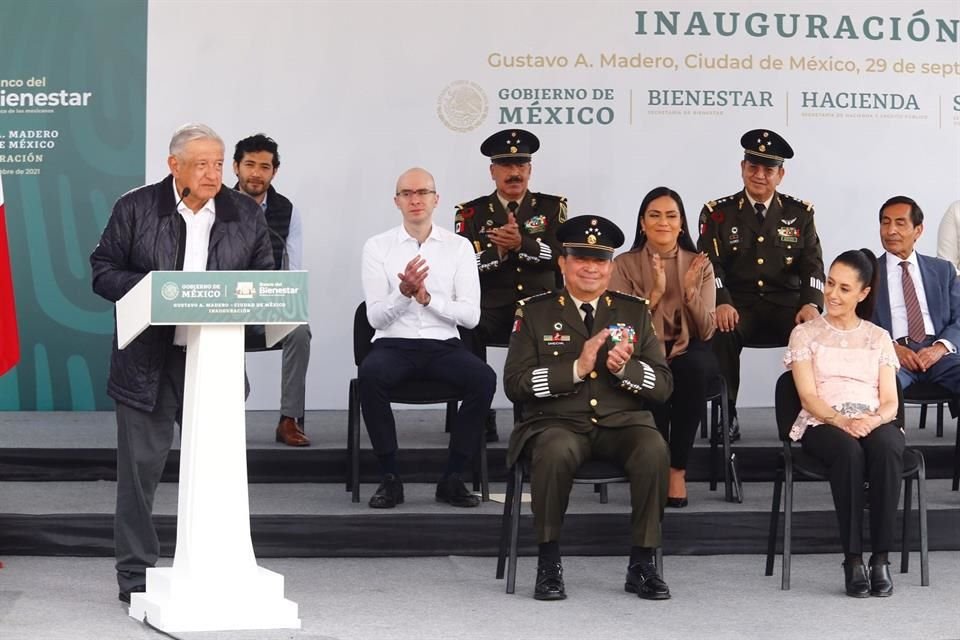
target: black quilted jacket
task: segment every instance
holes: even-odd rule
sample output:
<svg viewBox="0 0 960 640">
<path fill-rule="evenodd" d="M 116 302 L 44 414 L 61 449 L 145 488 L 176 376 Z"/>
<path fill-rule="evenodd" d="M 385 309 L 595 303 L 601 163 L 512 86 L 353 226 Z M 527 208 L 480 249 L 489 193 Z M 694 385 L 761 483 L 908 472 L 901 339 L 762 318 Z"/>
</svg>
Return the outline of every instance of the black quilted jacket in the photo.
<svg viewBox="0 0 960 640">
<path fill-rule="evenodd" d="M 185 239 L 181 220 L 175 214 L 173 177 L 169 176 L 161 182 L 141 187 L 125 194 L 115 203 L 111 216 L 91 257 L 93 291 L 113 303 L 119 300 L 151 270 L 177 270 L 177 252 Z M 274 264 L 265 218 L 254 200 L 223 185 L 215 198 L 216 219 L 211 231 L 206 270 L 273 270 Z M 173 338 L 174 326 L 159 326 L 148 328 L 122 351 L 117 349 L 117 338 L 114 334 L 107 393 L 116 401 L 144 411 L 154 411 L 157 399 L 160 375 Z"/>
</svg>

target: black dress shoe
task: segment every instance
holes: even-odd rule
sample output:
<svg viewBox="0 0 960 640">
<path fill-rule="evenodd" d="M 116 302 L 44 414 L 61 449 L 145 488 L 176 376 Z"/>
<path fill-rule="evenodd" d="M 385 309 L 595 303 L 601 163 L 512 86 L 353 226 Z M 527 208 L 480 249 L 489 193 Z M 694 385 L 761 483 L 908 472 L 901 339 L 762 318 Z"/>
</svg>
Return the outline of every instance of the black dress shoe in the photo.
<svg viewBox="0 0 960 640">
<path fill-rule="evenodd" d="M 485 438 L 487 443 L 495 443 L 499 441 L 499 437 L 497 432 L 496 413 L 493 409 L 488 414 L 485 426 Z"/>
<path fill-rule="evenodd" d="M 669 588 L 659 574 L 655 564 L 651 562 L 638 562 L 628 567 L 625 584 L 625 592 L 636 593 L 641 599 L 656 600 L 665 600 L 671 597 Z"/>
<path fill-rule="evenodd" d="M 395 506 L 404 502 L 404 492 L 402 483 L 396 475 L 392 474 L 387 474 L 372 497 L 369 502 L 369 507 L 373 508 L 382 509 L 394 508 Z"/>
<path fill-rule="evenodd" d="M 537 571 L 537 575 L 534 594 L 534 598 L 538 600 L 561 600 L 566 598 L 565 590 L 562 573 L 562 564 L 559 562 L 540 562 Z"/>
<path fill-rule="evenodd" d="M 118 600 L 124 603 L 130 604 L 131 596 L 132 593 L 145 593 L 145 585 L 137 585 L 126 591 L 120 591 L 118 595 Z"/>
<path fill-rule="evenodd" d="M 729 439 L 731 443 L 738 441 L 741 437 L 739 422 L 736 414 L 735 413 L 731 415 L 729 430 Z"/>
<path fill-rule="evenodd" d="M 688 497 L 677 498 L 679 497 L 668 497 L 667 500 L 666 506 L 670 508 L 684 508 L 688 506 Z"/>
<path fill-rule="evenodd" d="M 468 490 L 459 476 L 455 474 L 452 474 L 442 479 L 437 484 L 435 497 L 437 502 L 444 502 L 457 507 L 477 507 L 480 503 L 480 498 L 469 491 Z"/>
<path fill-rule="evenodd" d="M 869 571 L 869 595 L 877 597 L 887 597 L 893 595 L 893 585 L 887 562 L 871 563 Z"/>
<path fill-rule="evenodd" d="M 845 589 L 846 595 L 857 598 L 867 598 L 870 594 L 870 582 L 867 576 L 866 568 L 862 563 L 852 564 L 845 562 L 843 564 L 845 579 Z"/>
</svg>

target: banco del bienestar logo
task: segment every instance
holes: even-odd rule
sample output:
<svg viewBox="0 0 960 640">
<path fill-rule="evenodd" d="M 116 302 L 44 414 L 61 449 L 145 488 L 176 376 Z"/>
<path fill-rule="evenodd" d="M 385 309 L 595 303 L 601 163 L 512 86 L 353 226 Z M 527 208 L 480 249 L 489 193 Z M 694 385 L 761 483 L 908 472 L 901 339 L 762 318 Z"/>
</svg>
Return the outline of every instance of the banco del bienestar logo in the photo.
<svg viewBox="0 0 960 640">
<path fill-rule="evenodd" d="M 437 113 L 439 118 L 448 129 L 457 132 L 467 132 L 477 128 L 485 121 L 488 111 L 488 100 L 483 90 L 477 83 L 461 80 L 449 84 L 441 93 L 437 102 Z"/>
</svg>

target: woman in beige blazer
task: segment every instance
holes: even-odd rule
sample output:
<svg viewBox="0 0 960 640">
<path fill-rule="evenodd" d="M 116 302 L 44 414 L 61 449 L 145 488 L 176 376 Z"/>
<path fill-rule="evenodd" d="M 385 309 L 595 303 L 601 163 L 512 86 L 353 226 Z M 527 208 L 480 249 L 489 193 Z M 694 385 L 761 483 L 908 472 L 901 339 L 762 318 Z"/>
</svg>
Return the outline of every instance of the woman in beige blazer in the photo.
<svg viewBox="0 0 960 640">
<path fill-rule="evenodd" d="M 666 187 L 658 187 L 647 194 L 643 200 L 638 215 L 636 238 L 630 251 L 616 257 L 610 288 L 648 299 L 655 328 L 674 376 L 674 391 L 668 403 L 651 407 L 657 426 L 670 446 L 671 464 L 667 506 L 678 508 L 688 505 L 685 477 L 687 463 L 706 398 L 708 380 L 717 374 L 717 365 L 709 343 L 715 331 L 715 306 L 716 294 L 713 268 L 706 254 L 698 253 L 690 235 L 682 200 L 676 192 Z"/>
</svg>

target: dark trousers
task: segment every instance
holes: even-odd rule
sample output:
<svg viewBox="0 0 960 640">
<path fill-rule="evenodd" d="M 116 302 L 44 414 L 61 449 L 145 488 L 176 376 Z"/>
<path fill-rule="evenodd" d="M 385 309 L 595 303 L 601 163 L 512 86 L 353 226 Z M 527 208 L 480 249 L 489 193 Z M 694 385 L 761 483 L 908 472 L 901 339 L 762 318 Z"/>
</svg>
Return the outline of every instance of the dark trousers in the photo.
<svg viewBox="0 0 960 640">
<path fill-rule="evenodd" d="M 951 393 L 960 394 L 960 354 L 947 353 L 930 368 L 925 372 L 919 371 L 915 372 L 901 366 L 897 374 L 901 387 L 905 390 L 912 384 L 916 382 L 926 382 L 939 384 L 948 389 Z M 897 342 L 906 342 L 905 346 L 916 352 L 933 344 L 935 340 L 935 336 L 928 336 L 924 341 L 918 342 L 902 339 Z"/>
<path fill-rule="evenodd" d="M 894 531 L 902 477 L 905 436 L 895 423 L 887 423 L 873 430 L 866 437 L 856 438 L 833 425 L 817 425 L 806 429 L 801 441 L 803 451 L 823 462 L 829 469 L 831 486 L 844 553 L 859 554 L 863 552 L 862 535 L 864 500 L 864 480 L 869 481 L 870 505 L 870 532 L 871 548 L 874 553 L 887 552 L 893 547 Z"/>
<path fill-rule="evenodd" d="M 668 362 L 673 375 L 674 389 L 670 399 L 664 404 L 650 406 L 658 429 L 669 444 L 670 456 L 670 467 L 677 469 L 686 469 L 691 449 L 696 437 L 706 399 L 709 381 L 717 375 L 716 359 L 708 343 L 700 342 L 691 342 L 687 351 Z"/>
<path fill-rule="evenodd" d="M 612 428 L 597 427 L 586 433 L 580 433 L 558 426 L 549 428 L 532 437 L 526 446 L 530 454 L 532 507 L 538 543 L 559 540 L 562 521 L 567 508 L 575 474 L 583 462 L 593 457 L 615 461 L 622 465 L 630 483 L 631 505 L 631 541 L 634 546 L 657 547 L 661 544 L 660 526 L 667 497 L 669 457 L 666 444 L 657 430 L 643 426 Z"/>
<path fill-rule="evenodd" d="M 181 414 L 183 401 L 185 354 L 181 349 L 171 347 L 161 374 L 156 408 L 150 413 L 119 403 L 115 404 L 118 431 L 117 448 L 117 492 L 114 528 L 117 578 L 119 589 L 127 592 L 136 587 L 145 585 L 146 568 L 155 566 L 160 550 L 159 540 L 152 521 L 152 511 L 155 494 L 173 440 L 175 424 Z"/>
<path fill-rule="evenodd" d="M 787 346 L 791 332 L 795 325 L 795 317 L 799 308 L 781 306 L 760 300 L 747 304 L 733 303 L 741 318 L 733 332 L 716 331 L 712 341 L 720 372 L 727 384 L 732 409 L 735 406 L 740 384 L 740 358 L 743 347 L 752 345 Z"/>
<path fill-rule="evenodd" d="M 464 396 L 450 436 L 450 451 L 468 458 L 476 451 L 496 387 L 496 375 L 492 369 L 465 348 L 459 339 L 446 340 L 383 338 L 374 341 L 371 351 L 360 365 L 358 375 L 362 415 L 375 453 L 381 455 L 396 453 L 398 448 L 395 422 L 389 400 L 391 390 L 406 382 L 415 381 L 443 382 L 454 386 Z"/>
</svg>

